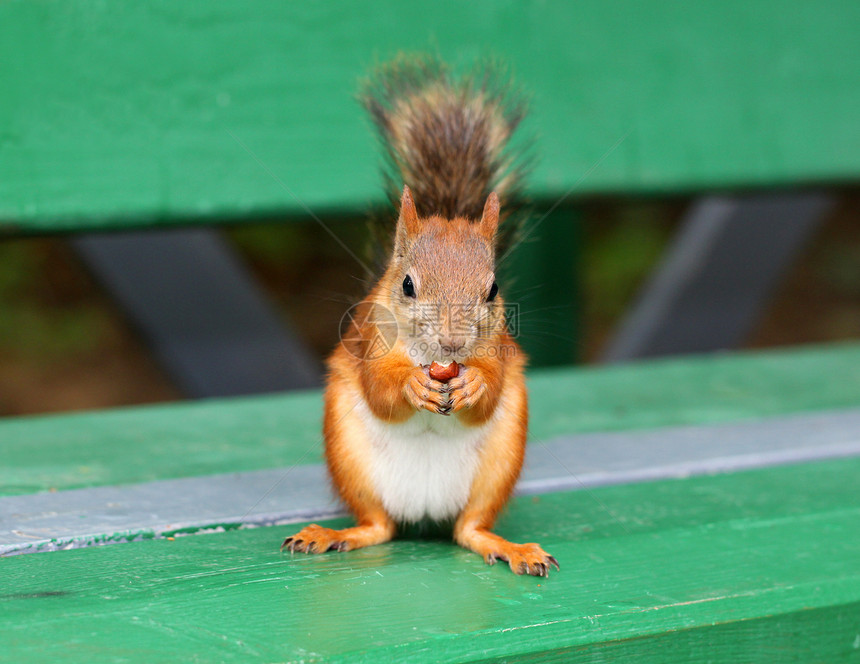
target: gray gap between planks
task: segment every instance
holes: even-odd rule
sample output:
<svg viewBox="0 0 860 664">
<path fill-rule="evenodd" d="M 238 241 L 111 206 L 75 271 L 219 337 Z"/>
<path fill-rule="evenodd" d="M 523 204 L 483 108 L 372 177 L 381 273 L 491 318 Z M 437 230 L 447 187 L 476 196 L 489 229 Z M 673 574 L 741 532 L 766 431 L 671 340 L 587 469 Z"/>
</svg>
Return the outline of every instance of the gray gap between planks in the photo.
<svg viewBox="0 0 860 664">
<path fill-rule="evenodd" d="M 125 486 L 100 487 L 0 498 L 0 556 L 72 548 L 226 528 L 261 526 L 330 518 L 345 513 L 330 491 L 324 466 L 316 464 L 288 468 L 159 481 Z M 516 490 L 521 495 L 590 488 L 606 485 L 736 471 L 773 465 L 860 455 L 860 410 L 840 410 L 715 425 L 674 427 L 640 431 L 589 433 L 530 442 L 525 469 Z"/>
</svg>

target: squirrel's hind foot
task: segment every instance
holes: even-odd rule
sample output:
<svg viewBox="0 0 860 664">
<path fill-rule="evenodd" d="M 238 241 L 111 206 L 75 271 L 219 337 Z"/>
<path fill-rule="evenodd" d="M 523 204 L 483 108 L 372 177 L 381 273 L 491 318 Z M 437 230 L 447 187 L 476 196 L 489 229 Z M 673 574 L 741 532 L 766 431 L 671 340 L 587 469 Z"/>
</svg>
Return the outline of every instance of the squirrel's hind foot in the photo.
<svg viewBox="0 0 860 664">
<path fill-rule="evenodd" d="M 534 576 L 548 577 L 551 566 L 560 569 L 558 561 L 552 556 L 547 553 L 537 544 L 533 543 L 521 544 L 507 543 L 508 545 L 503 551 L 487 553 L 484 561 L 493 566 L 497 560 L 508 562 L 510 568 L 516 575 L 526 574 Z"/>
<path fill-rule="evenodd" d="M 334 550 L 339 551 L 349 551 L 349 543 L 344 539 L 340 537 L 340 531 L 322 527 L 316 524 L 311 524 L 292 536 L 286 538 L 281 546 L 281 550 L 287 549 L 292 553 L 298 552 L 305 553 L 321 553 Z"/>
<path fill-rule="evenodd" d="M 535 576 L 548 577 L 550 568 L 560 569 L 558 561 L 535 543 L 518 544 L 508 541 L 484 528 L 477 528 L 467 525 L 461 525 L 455 528 L 455 538 L 459 544 L 481 555 L 487 564 L 493 565 L 500 560 L 506 562 L 514 573 L 520 575 L 525 574 Z"/>
<path fill-rule="evenodd" d="M 292 553 L 298 552 L 305 553 L 323 553 L 329 551 L 337 551 L 342 552 L 385 542 L 391 539 L 394 533 L 393 523 L 383 522 L 337 530 L 331 529 L 314 524 L 308 525 L 295 535 L 286 538 L 281 546 L 281 550 L 287 549 Z"/>
</svg>

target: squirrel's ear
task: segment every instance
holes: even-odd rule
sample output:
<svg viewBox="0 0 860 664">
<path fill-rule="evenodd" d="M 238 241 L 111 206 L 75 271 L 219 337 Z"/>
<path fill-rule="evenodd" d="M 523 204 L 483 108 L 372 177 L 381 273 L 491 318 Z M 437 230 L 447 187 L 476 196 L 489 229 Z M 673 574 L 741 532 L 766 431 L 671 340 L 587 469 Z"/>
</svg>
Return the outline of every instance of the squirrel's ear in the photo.
<svg viewBox="0 0 860 664">
<path fill-rule="evenodd" d="M 404 185 L 403 193 L 401 198 L 399 219 L 398 220 L 398 235 L 403 232 L 407 235 L 412 235 L 418 232 L 419 228 L 419 221 L 415 205 L 409 187 Z"/>
<path fill-rule="evenodd" d="M 495 235 L 499 222 L 500 204 L 498 196 L 495 192 L 491 192 L 486 201 L 483 211 L 482 217 L 478 225 L 479 229 L 483 235 L 489 239 L 493 239 Z"/>
</svg>

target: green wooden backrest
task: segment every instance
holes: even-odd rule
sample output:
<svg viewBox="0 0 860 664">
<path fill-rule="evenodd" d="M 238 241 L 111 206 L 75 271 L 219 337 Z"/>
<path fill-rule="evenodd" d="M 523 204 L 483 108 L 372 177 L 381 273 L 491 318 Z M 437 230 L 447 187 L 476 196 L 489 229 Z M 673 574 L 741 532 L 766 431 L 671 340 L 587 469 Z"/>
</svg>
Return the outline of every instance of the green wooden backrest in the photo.
<svg viewBox="0 0 860 664">
<path fill-rule="evenodd" d="M 550 202 L 568 192 L 656 192 L 856 180 L 860 172 L 860 3 L 844 0 L 821 5 L 802 1 L 731 0 L 695 3 L 578 1 L 520 2 L 437 0 L 416 3 L 332 1 L 324 3 L 248 3 L 224 0 L 97 2 L 93 0 L 8 0 L 0 5 L 0 233 L 50 232 L 261 217 L 354 212 L 381 200 L 374 138 L 353 96 L 361 75 L 401 50 L 433 50 L 459 67 L 483 55 L 502 55 L 534 100 L 526 133 L 536 134 L 539 162 L 531 184 L 534 197 Z"/>
</svg>

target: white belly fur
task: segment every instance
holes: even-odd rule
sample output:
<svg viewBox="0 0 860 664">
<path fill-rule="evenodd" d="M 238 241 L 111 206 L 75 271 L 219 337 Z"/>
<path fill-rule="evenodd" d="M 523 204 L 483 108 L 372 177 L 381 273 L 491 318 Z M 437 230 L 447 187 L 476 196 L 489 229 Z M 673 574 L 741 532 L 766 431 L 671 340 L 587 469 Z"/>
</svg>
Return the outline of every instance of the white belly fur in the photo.
<svg viewBox="0 0 860 664">
<path fill-rule="evenodd" d="M 372 451 L 371 472 L 373 482 L 387 512 L 395 519 L 402 522 L 415 522 L 427 517 L 440 520 L 456 516 L 466 504 L 477 467 L 481 445 L 489 425 L 465 427 L 454 417 L 447 417 L 422 410 L 404 423 L 394 424 L 384 422 L 374 417 L 362 402 L 360 416 L 368 432 Z"/>
</svg>

